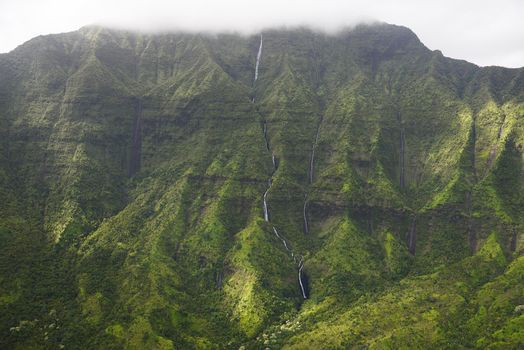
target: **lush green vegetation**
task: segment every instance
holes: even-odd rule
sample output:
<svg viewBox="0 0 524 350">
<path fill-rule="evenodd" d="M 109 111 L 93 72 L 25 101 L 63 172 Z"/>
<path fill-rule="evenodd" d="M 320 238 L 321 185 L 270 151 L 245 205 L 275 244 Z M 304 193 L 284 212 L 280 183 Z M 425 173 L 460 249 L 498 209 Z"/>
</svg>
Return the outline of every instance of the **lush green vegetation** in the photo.
<svg viewBox="0 0 524 350">
<path fill-rule="evenodd" d="M 260 36 L 178 34 L 146 35 L 88 26 L 76 32 L 36 38 L 0 58 L 0 298 L 0 348 L 13 349 L 317 349 L 321 348 L 516 349 L 524 347 L 524 69 L 480 68 L 466 62 L 449 59 L 424 47 L 409 29 L 379 23 L 328 35 L 304 29 L 265 31 L 258 81 L 252 84 Z M 296 253 L 303 255 L 309 298 L 302 299 L 296 262 L 272 230 L 273 224 Z M 270 223 L 263 220 L 262 196 L 273 176 L 268 196 Z M 304 234 L 304 198 L 310 230 Z M 315 151 L 312 180 L 310 168 L 313 147 Z M 279 165 L 273 175 L 272 153 Z M 263 126 L 267 125 L 268 152 Z"/>
</svg>

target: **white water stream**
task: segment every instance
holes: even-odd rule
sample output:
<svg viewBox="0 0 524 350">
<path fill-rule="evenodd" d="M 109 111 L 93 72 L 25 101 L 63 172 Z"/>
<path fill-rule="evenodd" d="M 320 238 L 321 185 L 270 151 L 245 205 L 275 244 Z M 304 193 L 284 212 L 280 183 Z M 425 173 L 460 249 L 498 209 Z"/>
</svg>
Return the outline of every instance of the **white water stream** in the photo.
<svg viewBox="0 0 524 350">
<path fill-rule="evenodd" d="M 306 289 L 304 283 L 303 271 L 304 265 L 303 258 L 297 259 L 297 255 L 292 251 L 288 244 L 286 239 L 279 233 L 275 226 L 272 226 L 273 231 L 276 236 L 283 244 L 287 252 L 289 252 L 295 263 L 298 267 L 298 279 L 302 295 L 304 299 L 307 299 Z M 272 153 L 272 158 L 273 170 L 271 176 L 268 180 L 268 186 L 263 196 L 263 213 L 265 222 L 269 222 L 269 211 L 267 199 L 267 196 L 272 185 L 272 179 L 277 169 L 277 161 L 276 156 Z M 261 33 L 259 49 L 257 54 L 253 84 L 253 89 L 258 78 L 258 74 L 262 52 L 263 42 L 263 37 Z M 263 131 L 266 149 L 271 152 L 269 141 L 266 121 L 263 122 Z M 306 208 L 307 202 L 304 205 L 304 217 L 306 225 L 306 231 L 307 229 Z M 252 99 L 252 103 L 255 103 L 255 98 L 253 95 Z"/>
<path fill-rule="evenodd" d="M 304 200 L 303 211 L 304 231 L 305 235 L 309 233 L 308 219 L 307 216 L 307 204 L 308 206 L 307 193 Z"/>
<path fill-rule="evenodd" d="M 263 38 L 262 33 L 260 37 L 260 42 L 259 49 L 257 55 L 255 69 L 254 81 L 253 85 L 255 83 L 258 77 L 258 73 L 262 51 L 263 43 Z"/>
</svg>

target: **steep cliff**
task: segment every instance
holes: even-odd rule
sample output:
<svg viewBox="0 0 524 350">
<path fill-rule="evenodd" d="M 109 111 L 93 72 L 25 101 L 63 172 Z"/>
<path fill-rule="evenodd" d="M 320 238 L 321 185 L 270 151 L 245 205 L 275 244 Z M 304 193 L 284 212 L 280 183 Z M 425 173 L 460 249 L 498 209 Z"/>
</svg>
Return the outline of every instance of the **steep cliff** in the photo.
<svg viewBox="0 0 524 350">
<path fill-rule="evenodd" d="M 524 70 L 476 66 L 427 49 L 408 28 L 384 24 L 359 26 L 331 35 L 305 29 L 271 30 L 248 37 L 230 34 L 209 35 L 182 33 L 148 35 L 88 26 L 72 33 L 37 37 L 0 58 L 0 348 L 43 348 L 129 349 L 252 348 L 517 348 L 524 343 L 523 292 L 524 182 Z"/>
</svg>

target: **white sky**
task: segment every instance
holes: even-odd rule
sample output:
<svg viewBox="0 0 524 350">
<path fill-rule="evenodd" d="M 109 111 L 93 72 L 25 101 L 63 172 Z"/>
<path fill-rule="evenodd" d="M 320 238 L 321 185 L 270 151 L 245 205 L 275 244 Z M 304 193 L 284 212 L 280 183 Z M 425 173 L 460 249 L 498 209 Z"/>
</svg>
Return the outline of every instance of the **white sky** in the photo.
<svg viewBox="0 0 524 350">
<path fill-rule="evenodd" d="M 89 24 L 99 24 L 122 28 L 151 31 L 177 29 L 196 31 L 238 31 L 251 33 L 265 27 L 287 25 L 309 25 L 330 31 L 365 20 L 377 20 L 409 27 L 417 34 L 423 43 L 431 49 L 439 49 L 447 56 L 466 60 L 481 65 L 499 65 L 509 67 L 524 67 L 524 0 L 366 0 L 199 0 L 0 0 L 0 52 L 7 52 L 36 35 L 72 31 Z"/>
</svg>

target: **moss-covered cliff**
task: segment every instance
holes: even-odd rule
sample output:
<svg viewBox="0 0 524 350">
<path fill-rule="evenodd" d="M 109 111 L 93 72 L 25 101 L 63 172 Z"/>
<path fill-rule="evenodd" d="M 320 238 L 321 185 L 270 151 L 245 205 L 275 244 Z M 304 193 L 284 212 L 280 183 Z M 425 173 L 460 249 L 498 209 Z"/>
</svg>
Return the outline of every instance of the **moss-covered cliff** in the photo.
<svg viewBox="0 0 524 350">
<path fill-rule="evenodd" d="M 393 349 L 402 348 L 519 348 L 524 346 L 524 161 L 524 69 L 483 68 L 428 50 L 408 28 L 382 24 L 355 27 L 332 36 L 304 29 L 264 31 L 261 36 L 179 34 L 145 35 L 89 26 L 76 32 L 35 38 L 0 59 L 0 347 L 19 349 L 93 349 L 290 348 L 294 349 L 347 348 Z M 259 51 L 258 74 L 254 80 Z"/>
</svg>

